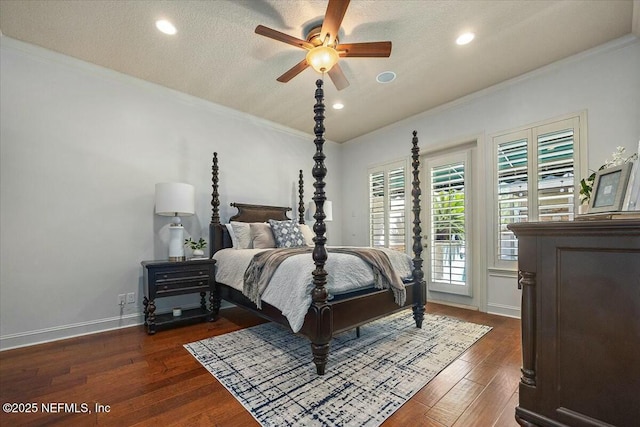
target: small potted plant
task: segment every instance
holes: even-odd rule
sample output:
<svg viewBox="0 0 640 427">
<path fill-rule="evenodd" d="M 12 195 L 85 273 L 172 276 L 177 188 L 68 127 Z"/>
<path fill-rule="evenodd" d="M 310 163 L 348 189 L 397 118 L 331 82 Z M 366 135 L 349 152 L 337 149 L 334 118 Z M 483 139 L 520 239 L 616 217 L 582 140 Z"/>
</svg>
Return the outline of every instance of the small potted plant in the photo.
<svg viewBox="0 0 640 427">
<path fill-rule="evenodd" d="M 202 250 L 206 247 L 207 243 L 203 238 L 200 238 L 197 242 L 193 240 L 192 240 L 190 236 L 188 239 L 185 239 L 185 245 L 191 248 L 192 249 L 193 257 L 198 258 L 200 258 L 204 256 L 204 250 Z"/>
<path fill-rule="evenodd" d="M 590 199 L 593 188 L 593 186 L 595 179 L 596 173 L 594 172 L 587 178 L 581 179 L 580 184 L 580 192 L 579 190 L 581 204 L 579 207 L 579 215 L 587 212 Z"/>
</svg>

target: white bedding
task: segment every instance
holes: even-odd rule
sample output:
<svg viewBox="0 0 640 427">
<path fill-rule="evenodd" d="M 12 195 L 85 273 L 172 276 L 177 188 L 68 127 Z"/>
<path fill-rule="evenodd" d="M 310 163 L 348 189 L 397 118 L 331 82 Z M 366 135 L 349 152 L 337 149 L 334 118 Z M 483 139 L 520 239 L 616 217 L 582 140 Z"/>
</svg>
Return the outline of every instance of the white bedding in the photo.
<svg viewBox="0 0 640 427">
<path fill-rule="evenodd" d="M 276 270 L 267 288 L 261 298 L 265 302 L 279 309 L 288 320 L 293 331 L 298 333 L 304 322 L 304 318 L 312 302 L 311 293 L 313 286 L 312 272 L 315 268 L 311 253 L 288 257 Z M 372 288 L 374 281 L 373 269 L 358 256 L 340 253 L 329 253 L 325 266 L 327 273 L 327 287 L 330 297 L 359 289 Z M 232 287 L 242 292 L 244 274 L 254 255 L 267 249 L 224 249 L 215 253 L 213 257 L 216 261 L 216 281 Z M 411 259 L 408 255 L 394 250 L 382 249 L 388 256 L 393 267 L 403 281 L 411 280 L 413 265 Z"/>
</svg>

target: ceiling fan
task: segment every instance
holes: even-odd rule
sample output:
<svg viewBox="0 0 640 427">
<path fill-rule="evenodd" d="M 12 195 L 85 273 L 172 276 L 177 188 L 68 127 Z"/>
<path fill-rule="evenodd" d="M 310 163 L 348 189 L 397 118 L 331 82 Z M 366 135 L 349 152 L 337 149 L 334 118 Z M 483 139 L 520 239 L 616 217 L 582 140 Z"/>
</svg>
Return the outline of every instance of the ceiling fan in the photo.
<svg viewBox="0 0 640 427">
<path fill-rule="evenodd" d="M 285 83 L 310 66 L 320 73 L 327 72 L 337 89 L 341 90 L 347 87 L 349 83 L 338 63 L 339 57 L 389 57 L 392 45 L 390 41 L 345 44 L 339 42 L 338 33 L 341 24 L 349 4 L 349 0 L 329 0 L 324 19 L 321 26 L 314 27 L 308 33 L 305 40 L 300 39 L 261 25 L 256 26 L 255 33 L 307 50 L 307 54 L 304 59 L 280 76 L 277 81 Z"/>
</svg>

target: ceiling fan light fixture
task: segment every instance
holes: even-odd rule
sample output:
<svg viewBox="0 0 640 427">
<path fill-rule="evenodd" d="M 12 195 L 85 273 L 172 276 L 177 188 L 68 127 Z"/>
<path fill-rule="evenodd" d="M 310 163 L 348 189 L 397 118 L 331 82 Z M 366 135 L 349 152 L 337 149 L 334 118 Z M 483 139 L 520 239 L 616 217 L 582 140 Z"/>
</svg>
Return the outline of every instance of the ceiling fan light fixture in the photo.
<svg viewBox="0 0 640 427">
<path fill-rule="evenodd" d="M 339 53 L 333 48 L 326 46 L 318 46 L 308 51 L 306 58 L 308 64 L 316 71 L 320 73 L 329 72 L 334 65 L 339 61 Z"/>
</svg>

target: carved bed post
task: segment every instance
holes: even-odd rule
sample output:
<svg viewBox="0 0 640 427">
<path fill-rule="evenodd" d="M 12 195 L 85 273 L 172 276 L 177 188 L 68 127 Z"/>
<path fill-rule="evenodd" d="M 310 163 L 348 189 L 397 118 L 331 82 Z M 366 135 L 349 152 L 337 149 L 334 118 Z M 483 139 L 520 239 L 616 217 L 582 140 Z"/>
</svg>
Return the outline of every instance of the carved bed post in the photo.
<svg viewBox="0 0 640 427">
<path fill-rule="evenodd" d="M 304 187 L 303 174 L 303 170 L 299 170 L 299 175 L 298 186 L 299 200 L 298 213 L 299 211 L 298 220 L 299 224 L 305 224 L 305 220 L 304 216 L 305 212 L 304 201 Z"/>
<path fill-rule="evenodd" d="M 209 230 L 209 244 L 210 258 L 212 258 L 214 253 L 214 248 L 217 247 L 217 242 L 214 242 L 215 237 L 214 232 L 214 228 L 220 226 L 219 205 L 220 207 L 219 192 L 218 188 L 219 174 L 217 152 L 213 152 L 212 173 L 212 199 L 211 197 L 212 215 Z M 209 299 L 210 309 L 213 313 L 211 317 L 212 320 L 216 319 L 221 305 L 221 300 L 217 282 L 215 285 L 215 292 L 210 294 Z"/>
<path fill-rule="evenodd" d="M 324 82 L 319 78 L 316 82 L 314 113 L 315 124 L 314 128 L 316 152 L 313 158 L 315 163 L 311 173 L 315 179 L 314 186 L 315 190 L 313 199 L 316 206 L 316 211 L 314 216 L 315 222 L 313 228 L 316 236 L 314 240 L 313 260 L 316 267 L 312 274 L 314 288 L 312 294 L 312 304 L 310 309 L 316 319 L 315 328 L 311 335 L 311 345 L 314 361 L 318 375 L 324 375 L 327 361 L 333 325 L 331 308 L 327 303 L 328 294 L 326 289 L 327 273 L 324 268 L 327 257 L 325 231 L 326 233 L 324 206 L 326 198 L 324 189 L 326 184 L 324 181 L 327 171 L 324 161 L 326 157 L 323 152 L 324 116 L 325 107 L 323 103 L 324 94 L 322 86 Z"/>
<path fill-rule="evenodd" d="M 419 168 L 420 164 L 417 131 L 414 130 L 412 141 L 412 165 L 413 169 L 412 194 L 413 205 L 412 209 L 414 216 L 413 225 L 413 245 L 414 259 L 413 257 L 414 271 L 413 275 L 414 281 L 414 294 L 413 315 L 417 327 L 421 328 L 424 317 L 426 297 L 425 299 L 425 287 L 424 274 L 422 270 L 422 265 L 423 261 L 421 257 L 422 250 L 421 233 L 422 233 L 420 216 L 421 212 L 420 198 L 421 194 L 419 175 Z"/>
<path fill-rule="evenodd" d="M 219 174 L 217 152 L 213 152 L 212 175 L 212 197 L 211 201 L 212 211 L 211 224 L 220 224 L 219 207 L 220 205 L 218 188 Z"/>
</svg>

